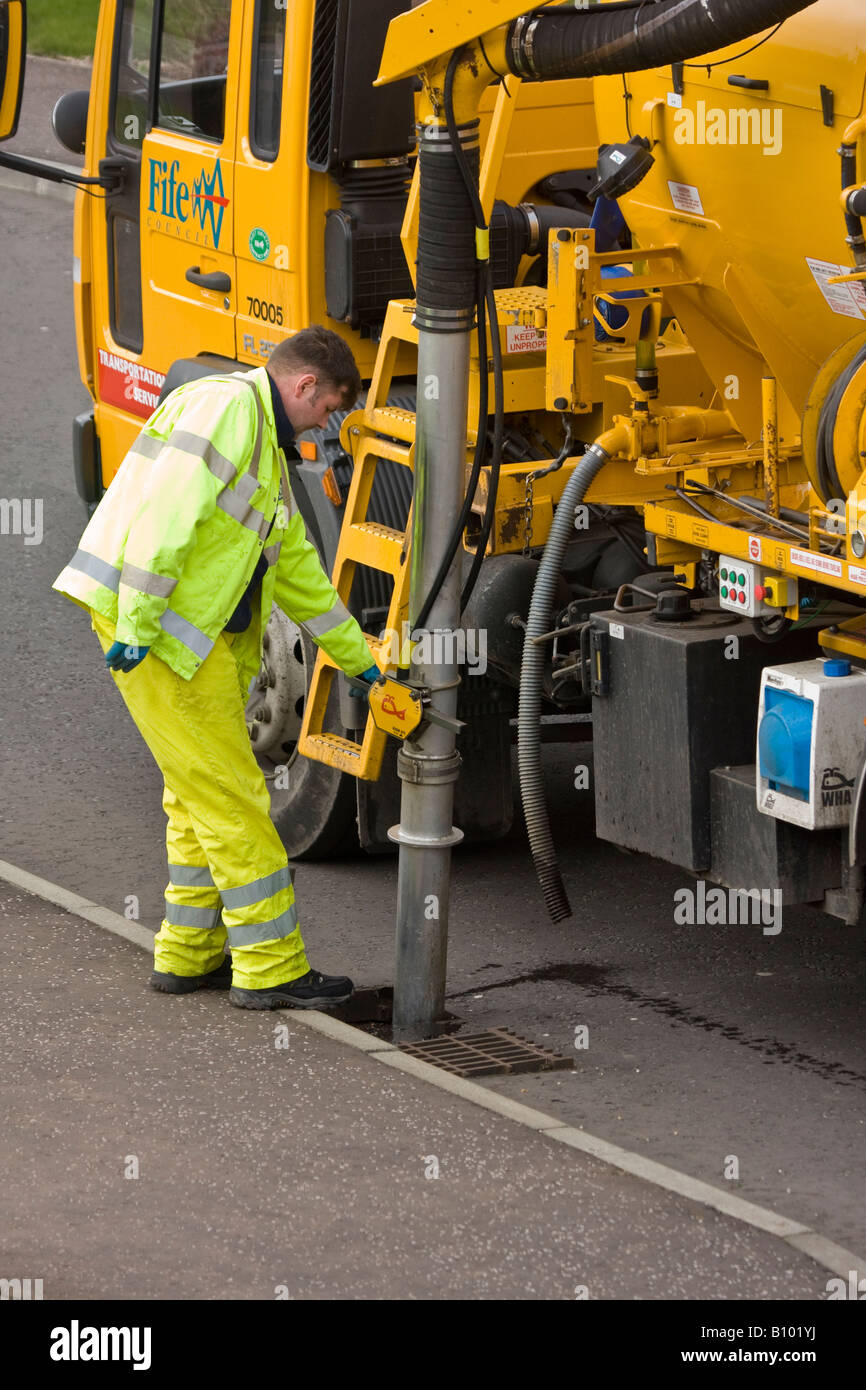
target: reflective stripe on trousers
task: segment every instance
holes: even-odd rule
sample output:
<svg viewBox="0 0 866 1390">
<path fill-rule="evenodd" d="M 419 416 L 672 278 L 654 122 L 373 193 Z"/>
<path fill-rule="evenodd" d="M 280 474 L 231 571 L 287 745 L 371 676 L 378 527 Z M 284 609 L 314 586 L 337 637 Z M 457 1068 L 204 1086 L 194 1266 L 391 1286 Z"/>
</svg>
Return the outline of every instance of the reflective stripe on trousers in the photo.
<svg viewBox="0 0 866 1390">
<path fill-rule="evenodd" d="M 288 907 L 278 910 L 283 890 L 292 891 L 293 872 L 287 865 L 245 884 L 217 889 L 207 864 L 184 864 L 168 861 L 169 881 L 165 896 L 165 922 L 171 925 L 226 933 L 230 949 L 288 936 L 298 927 L 297 910 L 293 900 Z M 166 788 L 162 803 L 170 824 L 179 829 L 182 809 L 176 797 Z M 230 921 L 251 915 L 237 910 L 254 907 L 256 920 L 239 921 L 232 925 L 223 924 L 223 910 Z M 191 853 L 192 847 L 187 836 L 182 849 L 174 835 L 173 851 Z"/>
<path fill-rule="evenodd" d="M 207 663 L 187 682 L 151 652 L 131 673 L 113 673 L 114 681 L 166 781 L 162 803 L 167 817 L 166 845 L 169 868 L 165 917 L 155 940 L 155 969 L 187 977 L 206 973 L 220 964 L 227 941 L 233 953 L 233 983 L 244 988 L 265 988 L 300 977 L 310 969 L 299 927 L 291 877 L 284 847 L 271 820 L 268 790 L 252 751 L 244 717 L 244 702 L 230 642 L 221 634 Z M 114 640 L 114 623 L 92 611 L 92 623 L 104 652 Z"/>
</svg>

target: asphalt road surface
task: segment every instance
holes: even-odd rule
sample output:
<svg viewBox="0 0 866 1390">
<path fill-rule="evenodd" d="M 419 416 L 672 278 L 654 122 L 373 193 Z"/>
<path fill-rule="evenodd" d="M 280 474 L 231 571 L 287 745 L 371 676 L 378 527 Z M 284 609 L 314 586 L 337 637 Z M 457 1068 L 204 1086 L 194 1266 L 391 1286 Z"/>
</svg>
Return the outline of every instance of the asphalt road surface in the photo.
<svg viewBox="0 0 866 1390">
<path fill-rule="evenodd" d="M 125 941 L 0 882 L 1 983 L 15 1005 L 0 1012 L 0 1049 L 4 1058 L 0 1262 L 7 1273 L 39 1274 L 46 1300 L 273 1299 L 282 1284 L 291 1300 L 467 1299 L 570 1300 L 754 1300 L 763 1304 L 806 1302 L 801 1322 L 812 1326 L 816 1304 L 827 1297 L 828 1271 L 791 1244 L 585 1154 L 310 1028 L 310 1016 L 294 1010 L 279 1015 L 282 1046 L 275 1047 L 273 1017 L 231 1009 L 222 993 L 207 992 L 179 1000 L 153 994 L 142 979 L 143 952 Z M 835 1316 L 830 1338 L 819 1345 L 819 1365 L 839 1342 Z M 57 973 L 76 982 L 58 1011 Z"/>
<path fill-rule="evenodd" d="M 759 927 L 678 926 L 673 921 L 674 893 L 685 881 L 681 871 L 593 840 L 591 794 L 574 790 L 574 750 L 562 745 L 545 749 L 546 783 L 564 877 L 575 914 L 555 927 L 547 919 L 518 814 L 508 842 L 454 854 L 447 1006 L 473 1030 L 500 1025 L 575 1057 L 575 1072 L 515 1077 L 489 1085 L 578 1126 L 799 1220 L 856 1251 L 866 1251 L 866 1176 L 863 934 L 811 909 L 787 910 L 780 935 L 764 936 Z M 161 779 L 107 674 L 87 617 L 49 587 L 75 548 L 86 520 L 71 475 L 71 422 L 89 401 L 78 377 L 72 310 L 72 210 L 66 203 L 0 188 L 0 419 L 0 498 L 42 499 L 45 530 L 40 544 L 26 545 L 22 536 L 0 535 L 2 799 L 0 805 L 0 856 L 122 913 L 134 894 L 144 926 L 158 927 L 165 877 Z M 295 889 L 312 964 L 371 986 L 392 980 L 397 860 L 360 857 L 337 864 L 299 866 Z M 588 1028 L 588 1048 L 575 1050 L 576 1028 Z M 57 989 L 75 991 L 75 980 L 58 978 Z"/>
</svg>

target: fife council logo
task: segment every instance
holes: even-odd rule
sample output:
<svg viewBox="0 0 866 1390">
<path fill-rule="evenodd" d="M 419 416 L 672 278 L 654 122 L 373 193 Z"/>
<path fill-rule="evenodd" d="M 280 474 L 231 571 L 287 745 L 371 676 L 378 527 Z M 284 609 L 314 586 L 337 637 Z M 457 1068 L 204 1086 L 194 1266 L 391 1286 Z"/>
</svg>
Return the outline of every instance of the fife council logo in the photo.
<svg viewBox="0 0 866 1390">
<path fill-rule="evenodd" d="M 161 160 L 150 157 L 150 167 L 148 213 L 156 217 L 155 230 L 174 231 L 188 240 L 207 243 L 208 233 L 214 248 L 218 248 L 226 209 L 230 201 L 225 195 L 221 164 L 218 157 L 213 172 L 209 175 L 203 168 L 193 180 L 192 187 L 178 176 L 180 160 Z M 162 218 L 175 225 L 163 228 L 160 223 Z"/>
</svg>

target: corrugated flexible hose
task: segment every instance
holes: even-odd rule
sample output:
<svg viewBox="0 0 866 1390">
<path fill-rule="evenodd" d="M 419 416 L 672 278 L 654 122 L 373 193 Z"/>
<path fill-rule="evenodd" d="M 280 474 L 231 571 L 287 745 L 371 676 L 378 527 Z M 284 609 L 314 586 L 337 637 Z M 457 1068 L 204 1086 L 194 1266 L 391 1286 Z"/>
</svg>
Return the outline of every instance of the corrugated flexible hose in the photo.
<svg viewBox="0 0 866 1390">
<path fill-rule="evenodd" d="M 531 640 L 547 631 L 565 549 L 572 536 L 575 510 L 582 501 L 593 480 L 611 456 L 597 443 L 589 448 L 575 468 L 565 488 L 557 508 L 538 571 L 527 621 L 521 669 L 518 717 L 518 756 L 521 797 L 533 861 L 548 911 L 553 921 L 560 921 L 572 915 L 553 845 L 546 803 L 540 753 L 540 719 L 542 679 L 546 647 Z"/>
<path fill-rule="evenodd" d="M 638 71 L 693 59 L 761 33 L 811 6 L 816 0 L 658 0 L 629 9 L 614 8 L 572 13 L 526 14 L 513 22 L 508 35 L 507 54 L 512 72 L 528 81 L 600 76 Z"/>
</svg>

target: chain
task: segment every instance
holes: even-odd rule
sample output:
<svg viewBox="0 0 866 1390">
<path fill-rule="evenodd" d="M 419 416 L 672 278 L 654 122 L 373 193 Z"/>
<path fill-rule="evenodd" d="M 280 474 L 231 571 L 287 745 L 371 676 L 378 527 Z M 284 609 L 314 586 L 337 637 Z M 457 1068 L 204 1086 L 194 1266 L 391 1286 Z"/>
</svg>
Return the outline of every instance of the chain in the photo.
<svg viewBox="0 0 866 1390">
<path fill-rule="evenodd" d="M 527 557 L 530 553 L 533 530 L 532 522 L 533 514 L 533 500 L 534 474 L 530 471 L 526 477 L 525 489 L 524 522 L 525 540 L 522 554 Z"/>
</svg>

